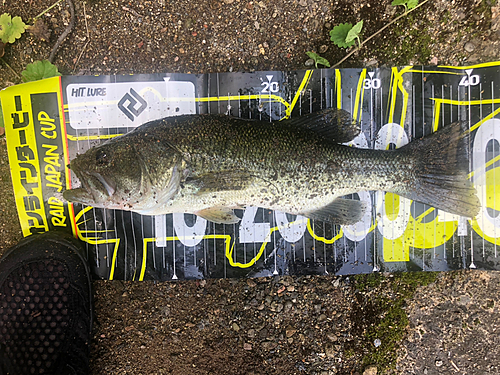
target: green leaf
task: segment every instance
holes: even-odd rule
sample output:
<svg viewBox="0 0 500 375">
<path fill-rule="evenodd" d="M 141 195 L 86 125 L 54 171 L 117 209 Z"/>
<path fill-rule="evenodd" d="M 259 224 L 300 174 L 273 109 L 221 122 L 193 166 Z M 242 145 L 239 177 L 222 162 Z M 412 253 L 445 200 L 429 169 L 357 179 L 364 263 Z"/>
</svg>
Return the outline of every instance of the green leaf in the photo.
<svg viewBox="0 0 500 375">
<path fill-rule="evenodd" d="M 28 64 L 25 70 L 21 73 L 23 82 L 29 82 L 43 79 L 62 75 L 58 71 L 57 67 L 51 63 L 47 59 L 42 61 L 35 61 L 34 63 Z"/>
<path fill-rule="evenodd" d="M 363 25 L 363 20 L 362 20 L 352 27 L 349 31 L 346 37 L 345 42 L 348 43 L 353 42 L 359 35 L 362 29 Z"/>
<path fill-rule="evenodd" d="M 317 69 L 318 68 L 318 64 L 325 65 L 323 66 L 330 67 L 330 64 L 328 60 L 324 58 L 313 52 L 306 52 L 307 55 L 315 61 L 315 65 Z"/>
<path fill-rule="evenodd" d="M 414 8 L 418 5 L 419 1 L 420 0 L 408 0 L 407 2 L 408 10 L 410 10 Z"/>
<path fill-rule="evenodd" d="M 408 1 L 409 0 L 393 0 L 391 4 L 392 6 L 403 5 L 405 6 Z"/>
<path fill-rule="evenodd" d="M 346 24 L 340 24 L 334 27 L 330 32 L 331 41 L 338 46 L 342 48 L 347 48 L 353 46 L 356 42 L 352 41 L 348 43 L 346 42 L 346 38 L 349 32 L 352 28 L 352 24 L 348 23 L 344 23 Z"/>
<path fill-rule="evenodd" d="M 14 43 L 16 39 L 20 38 L 22 33 L 24 33 L 26 26 L 20 17 L 17 16 L 12 19 L 9 14 L 5 13 L 0 16 L 0 40 L 4 43 Z"/>
</svg>

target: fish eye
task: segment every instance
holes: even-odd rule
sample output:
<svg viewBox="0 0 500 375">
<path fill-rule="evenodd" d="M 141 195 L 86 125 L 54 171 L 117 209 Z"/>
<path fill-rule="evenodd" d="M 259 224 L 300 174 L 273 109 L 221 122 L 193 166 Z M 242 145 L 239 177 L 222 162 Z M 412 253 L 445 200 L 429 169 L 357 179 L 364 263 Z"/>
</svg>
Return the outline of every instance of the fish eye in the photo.
<svg viewBox="0 0 500 375">
<path fill-rule="evenodd" d="M 102 166 L 109 164 L 109 160 L 106 151 L 102 150 L 99 150 L 96 154 L 96 161 L 97 165 Z"/>
</svg>

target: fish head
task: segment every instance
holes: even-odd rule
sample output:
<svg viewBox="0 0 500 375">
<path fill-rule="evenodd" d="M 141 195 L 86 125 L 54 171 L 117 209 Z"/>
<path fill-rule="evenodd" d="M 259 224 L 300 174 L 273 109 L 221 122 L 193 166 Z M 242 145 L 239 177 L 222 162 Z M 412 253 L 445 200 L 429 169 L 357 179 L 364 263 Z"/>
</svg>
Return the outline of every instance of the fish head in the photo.
<svg viewBox="0 0 500 375">
<path fill-rule="evenodd" d="M 94 147 L 72 160 L 69 167 L 81 182 L 81 187 L 64 191 L 63 195 L 66 200 L 96 207 L 107 208 L 125 209 L 135 199 L 146 192 L 142 190 L 148 189 L 150 184 L 144 182 L 148 180 L 147 172 L 142 159 L 133 144 L 126 142 L 111 142 Z"/>
</svg>

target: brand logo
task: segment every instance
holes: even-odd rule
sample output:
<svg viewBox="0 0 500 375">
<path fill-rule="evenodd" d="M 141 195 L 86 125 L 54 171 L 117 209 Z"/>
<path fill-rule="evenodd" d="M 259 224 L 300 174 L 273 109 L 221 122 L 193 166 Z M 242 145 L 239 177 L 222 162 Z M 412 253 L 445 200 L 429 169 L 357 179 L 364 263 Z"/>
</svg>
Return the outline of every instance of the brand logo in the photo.
<svg viewBox="0 0 500 375">
<path fill-rule="evenodd" d="M 118 108 L 132 121 L 134 121 L 134 118 L 138 116 L 146 109 L 147 103 L 133 88 L 130 88 L 130 94 L 126 93 L 120 100 L 118 103 Z M 138 108 L 134 107 L 139 104 Z M 128 104 L 126 105 L 126 101 Z"/>
</svg>

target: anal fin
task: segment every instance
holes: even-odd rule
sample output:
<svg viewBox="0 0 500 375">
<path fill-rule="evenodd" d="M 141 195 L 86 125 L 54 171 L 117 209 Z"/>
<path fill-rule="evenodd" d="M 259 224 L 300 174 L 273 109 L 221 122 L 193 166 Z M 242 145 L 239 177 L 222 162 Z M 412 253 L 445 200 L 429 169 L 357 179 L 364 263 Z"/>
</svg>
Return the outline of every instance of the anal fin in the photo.
<svg viewBox="0 0 500 375">
<path fill-rule="evenodd" d="M 341 198 L 337 198 L 331 203 L 316 210 L 307 211 L 300 214 L 310 219 L 328 222 L 333 224 L 346 225 L 353 224 L 360 221 L 366 209 L 366 205 L 362 201 Z"/>
<path fill-rule="evenodd" d="M 234 213 L 233 209 L 226 207 L 211 207 L 209 208 L 194 212 L 197 215 L 209 221 L 219 224 L 233 224 L 238 223 L 241 219 Z"/>
</svg>

